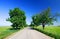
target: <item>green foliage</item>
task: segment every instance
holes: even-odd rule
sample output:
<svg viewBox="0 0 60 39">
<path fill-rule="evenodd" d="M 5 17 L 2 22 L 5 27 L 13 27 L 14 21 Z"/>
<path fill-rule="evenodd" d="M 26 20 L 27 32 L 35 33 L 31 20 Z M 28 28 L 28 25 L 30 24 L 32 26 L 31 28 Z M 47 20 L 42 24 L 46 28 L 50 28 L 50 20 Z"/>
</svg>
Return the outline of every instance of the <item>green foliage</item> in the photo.
<svg viewBox="0 0 60 39">
<path fill-rule="evenodd" d="M 39 25 L 39 18 L 36 17 L 38 16 L 34 16 L 32 17 L 33 21 L 34 26 L 35 25 Z"/>
<path fill-rule="evenodd" d="M 41 24 L 43 27 L 44 30 L 45 25 L 49 24 L 47 25 L 53 24 L 54 20 L 55 22 L 56 20 L 57 15 L 52 15 L 50 11 L 50 8 L 47 9 L 36 15 L 32 16 L 32 20 L 33 24 L 38 25 L 39 25 Z"/>
<path fill-rule="evenodd" d="M 40 19 L 39 17 L 39 22 L 43 24 L 53 24 L 53 20 L 54 21 L 57 19 L 54 17 L 53 16 L 50 12 L 50 8 L 48 8 L 48 9 L 40 13 L 42 14 L 39 15 Z"/>
<path fill-rule="evenodd" d="M 17 29 L 26 25 L 26 19 L 25 12 L 19 9 L 19 8 L 15 8 L 12 10 L 10 10 L 9 15 L 11 17 L 6 20 L 9 21 L 12 23 L 12 27 Z"/>
</svg>

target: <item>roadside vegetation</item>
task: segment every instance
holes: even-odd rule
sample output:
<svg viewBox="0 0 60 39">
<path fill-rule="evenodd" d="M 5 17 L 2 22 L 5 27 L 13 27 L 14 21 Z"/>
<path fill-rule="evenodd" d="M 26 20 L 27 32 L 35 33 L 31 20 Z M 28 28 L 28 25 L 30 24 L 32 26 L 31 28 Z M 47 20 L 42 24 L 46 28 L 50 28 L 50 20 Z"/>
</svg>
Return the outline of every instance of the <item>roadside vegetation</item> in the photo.
<svg viewBox="0 0 60 39">
<path fill-rule="evenodd" d="M 44 25 L 53 25 L 54 23 L 52 22 L 57 21 L 57 17 L 59 17 L 60 15 L 60 14 L 57 13 L 53 14 L 52 13 L 49 7 L 48 9 L 46 9 L 39 13 L 33 16 L 32 17 L 32 21 L 30 25 L 33 29 L 37 30 L 43 33 L 55 38 L 56 39 L 60 39 L 60 27 L 52 26 L 47 26 L 47 27 Z M 43 26 L 38 26 L 41 25 Z"/>
<path fill-rule="evenodd" d="M 57 14 L 52 14 L 50 8 L 47 9 L 33 16 L 32 17 L 32 21 L 30 25 L 33 29 L 37 30 L 50 36 L 55 38 L 56 39 L 60 39 L 60 27 L 57 27 L 53 26 L 55 27 L 51 26 L 47 27 L 44 25 L 53 25 L 53 22 L 56 21 L 58 16 L 60 16 L 60 14 L 55 13 Z M 18 30 L 23 28 L 26 27 L 27 27 L 26 20 L 25 12 L 22 10 L 18 8 L 14 8 L 14 9 L 9 10 L 9 16 L 11 16 L 7 19 L 5 20 L 8 21 L 9 21 L 13 24 L 9 27 L 0 27 L 0 39 L 2 39 L 11 34 L 18 31 Z M 42 27 L 40 26 L 38 25 L 42 25 Z"/>
<path fill-rule="evenodd" d="M 43 29 L 45 28 L 45 25 L 53 25 L 53 22 L 58 20 L 57 19 L 57 17 L 60 15 L 58 13 L 54 14 L 53 15 L 50 9 L 51 8 L 46 8 L 48 9 L 44 10 L 41 12 L 33 16 L 32 17 L 31 27 L 33 24 L 35 26 L 42 25 Z"/>
<path fill-rule="evenodd" d="M 15 9 L 10 9 L 9 14 L 10 17 L 6 20 L 9 21 L 13 24 L 10 26 L 14 29 L 20 29 L 22 27 L 23 28 L 27 26 L 26 22 L 26 18 L 25 13 L 24 11 L 18 8 L 13 8 Z"/>
<path fill-rule="evenodd" d="M 15 32 L 20 31 L 18 30 L 11 30 L 11 27 L 9 26 L 1 26 L 0 29 L 0 39 L 3 39 L 8 36 L 14 33 Z"/>
<path fill-rule="evenodd" d="M 56 39 L 60 39 L 60 27 L 58 26 L 46 26 L 44 30 L 43 30 L 42 26 L 37 26 L 39 27 L 31 27 L 34 29 L 43 33 Z"/>
<path fill-rule="evenodd" d="M 13 24 L 9 27 L 10 26 L 5 27 L 7 26 L 1 26 L 0 29 L 0 39 L 3 39 L 8 36 L 15 32 L 16 32 L 22 29 L 27 26 L 26 22 L 26 18 L 25 13 L 24 11 L 18 8 L 14 8 L 14 9 L 9 10 L 9 16 L 11 16 L 7 19 L 5 20 L 8 21 L 9 21 Z"/>
</svg>

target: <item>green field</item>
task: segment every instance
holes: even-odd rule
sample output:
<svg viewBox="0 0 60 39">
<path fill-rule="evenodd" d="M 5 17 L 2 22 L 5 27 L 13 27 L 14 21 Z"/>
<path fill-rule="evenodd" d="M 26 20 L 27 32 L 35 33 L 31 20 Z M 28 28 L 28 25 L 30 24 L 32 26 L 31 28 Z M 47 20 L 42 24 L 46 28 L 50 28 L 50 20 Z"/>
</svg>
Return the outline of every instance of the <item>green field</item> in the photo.
<svg viewBox="0 0 60 39">
<path fill-rule="evenodd" d="M 55 38 L 56 39 L 60 39 L 60 27 L 58 26 L 46 26 L 44 30 L 43 30 L 42 26 L 37 26 L 39 27 L 35 27 L 33 28 L 43 33 Z"/>
<path fill-rule="evenodd" d="M 1 26 L 0 29 L 0 39 L 3 39 L 13 33 L 19 31 L 17 30 L 10 30 L 11 27 L 10 26 L 6 27 L 8 26 Z"/>
</svg>

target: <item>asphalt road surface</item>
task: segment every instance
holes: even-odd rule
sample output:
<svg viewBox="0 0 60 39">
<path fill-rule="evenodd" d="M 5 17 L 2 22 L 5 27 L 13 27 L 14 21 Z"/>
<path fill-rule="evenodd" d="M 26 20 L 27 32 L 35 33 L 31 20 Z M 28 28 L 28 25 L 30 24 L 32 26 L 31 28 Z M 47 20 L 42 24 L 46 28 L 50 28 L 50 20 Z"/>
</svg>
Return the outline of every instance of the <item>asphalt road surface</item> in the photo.
<svg viewBox="0 0 60 39">
<path fill-rule="evenodd" d="M 32 29 L 29 27 L 28 27 L 24 29 L 19 31 L 16 33 L 12 35 L 7 37 L 6 39 L 55 39 L 53 38 L 48 36 L 42 33 Z"/>
</svg>

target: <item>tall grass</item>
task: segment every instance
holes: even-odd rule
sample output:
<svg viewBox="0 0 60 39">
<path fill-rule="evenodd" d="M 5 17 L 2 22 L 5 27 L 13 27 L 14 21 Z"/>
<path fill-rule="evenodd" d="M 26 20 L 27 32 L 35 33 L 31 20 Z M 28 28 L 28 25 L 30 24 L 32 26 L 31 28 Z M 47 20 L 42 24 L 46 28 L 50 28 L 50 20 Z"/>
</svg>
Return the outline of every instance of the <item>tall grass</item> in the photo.
<svg viewBox="0 0 60 39">
<path fill-rule="evenodd" d="M 54 26 L 46 26 L 44 30 L 43 30 L 42 26 L 37 26 L 39 27 L 34 27 L 34 29 L 39 31 L 50 36 L 55 38 L 56 39 L 60 39 L 60 27 Z"/>
<path fill-rule="evenodd" d="M 17 30 L 10 30 L 11 27 L 3 26 L 4 27 L 0 27 L 0 39 L 3 39 L 13 33 L 19 31 Z"/>
</svg>

